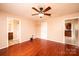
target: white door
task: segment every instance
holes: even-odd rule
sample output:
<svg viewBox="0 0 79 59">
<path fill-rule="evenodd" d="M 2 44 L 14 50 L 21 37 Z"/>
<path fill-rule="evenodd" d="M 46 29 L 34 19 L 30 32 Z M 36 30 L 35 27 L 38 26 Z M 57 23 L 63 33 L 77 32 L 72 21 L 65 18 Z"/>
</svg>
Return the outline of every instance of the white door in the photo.
<svg viewBox="0 0 79 59">
<path fill-rule="evenodd" d="M 41 38 L 43 39 L 47 39 L 47 22 L 41 22 Z"/>
</svg>

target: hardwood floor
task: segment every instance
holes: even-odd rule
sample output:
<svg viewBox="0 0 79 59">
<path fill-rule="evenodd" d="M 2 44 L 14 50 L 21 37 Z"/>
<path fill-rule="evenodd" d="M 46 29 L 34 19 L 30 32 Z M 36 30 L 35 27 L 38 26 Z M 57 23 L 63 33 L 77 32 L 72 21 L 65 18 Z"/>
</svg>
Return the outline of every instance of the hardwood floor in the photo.
<svg viewBox="0 0 79 59">
<path fill-rule="evenodd" d="M 7 48 L 0 50 L 0 55 L 3 56 L 79 56 L 79 48 L 71 45 L 58 43 L 56 42 L 51 41 L 47 40 L 39 39 L 34 39 L 33 41 L 29 41 L 18 44 L 16 44 Z"/>
</svg>

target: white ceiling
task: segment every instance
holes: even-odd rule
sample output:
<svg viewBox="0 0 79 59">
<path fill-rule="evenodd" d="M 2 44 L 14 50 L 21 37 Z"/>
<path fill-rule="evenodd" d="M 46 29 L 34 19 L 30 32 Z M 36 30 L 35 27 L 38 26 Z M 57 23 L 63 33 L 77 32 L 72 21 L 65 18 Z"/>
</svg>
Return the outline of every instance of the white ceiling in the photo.
<svg viewBox="0 0 79 59">
<path fill-rule="evenodd" d="M 37 4 L 27 3 L 29 4 L 25 3 L 27 4 L 23 3 L 25 4 L 21 3 L 14 3 L 16 4 L 8 3 L 10 4 L 3 3 L 5 4 L 0 4 L 0 10 L 6 12 L 19 16 L 30 19 L 35 19 L 35 20 L 39 19 L 39 16 L 33 16 L 31 15 L 37 12 L 33 10 L 32 7 L 32 6 L 38 8 L 41 6 L 45 9 L 46 7 L 50 6 L 52 9 L 47 12 L 52 14 L 51 18 L 52 17 L 55 17 L 63 15 L 72 13 L 79 12 L 79 4 L 77 3 L 49 3 L 41 4 Z M 43 16 L 48 18 L 50 17 L 47 16 Z"/>
</svg>

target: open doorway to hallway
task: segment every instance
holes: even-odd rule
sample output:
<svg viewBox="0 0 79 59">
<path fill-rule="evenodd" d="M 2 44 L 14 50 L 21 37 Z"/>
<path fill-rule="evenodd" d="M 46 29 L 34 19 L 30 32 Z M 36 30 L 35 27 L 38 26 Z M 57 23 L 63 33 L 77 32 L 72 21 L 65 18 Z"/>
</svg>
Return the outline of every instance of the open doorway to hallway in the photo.
<svg viewBox="0 0 79 59">
<path fill-rule="evenodd" d="M 21 35 L 20 37 L 21 33 L 21 25 L 19 24 L 21 24 L 19 19 L 18 18 L 14 18 L 8 17 L 7 20 L 7 26 L 8 30 L 7 28 L 8 38 L 8 46 L 9 46 L 19 43 L 20 41 Z"/>
<path fill-rule="evenodd" d="M 41 38 L 43 39 L 47 39 L 47 22 L 46 21 L 42 21 L 41 24 Z"/>
</svg>

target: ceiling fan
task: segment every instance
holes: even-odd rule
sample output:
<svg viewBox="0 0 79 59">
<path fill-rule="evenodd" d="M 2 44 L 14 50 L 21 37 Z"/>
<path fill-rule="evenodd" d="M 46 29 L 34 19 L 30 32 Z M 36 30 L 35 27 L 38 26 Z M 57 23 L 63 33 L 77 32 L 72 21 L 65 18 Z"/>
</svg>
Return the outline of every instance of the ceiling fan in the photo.
<svg viewBox="0 0 79 59">
<path fill-rule="evenodd" d="M 44 15 L 48 16 L 52 16 L 51 15 L 50 13 L 45 13 L 51 9 L 51 7 L 49 6 L 45 9 L 42 8 L 44 7 L 40 7 L 39 10 L 34 7 L 31 8 L 39 13 L 33 14 L 32 15 L 32 16 L 37 15 L 39 15 L 41 19 Z"/>
</svg>

